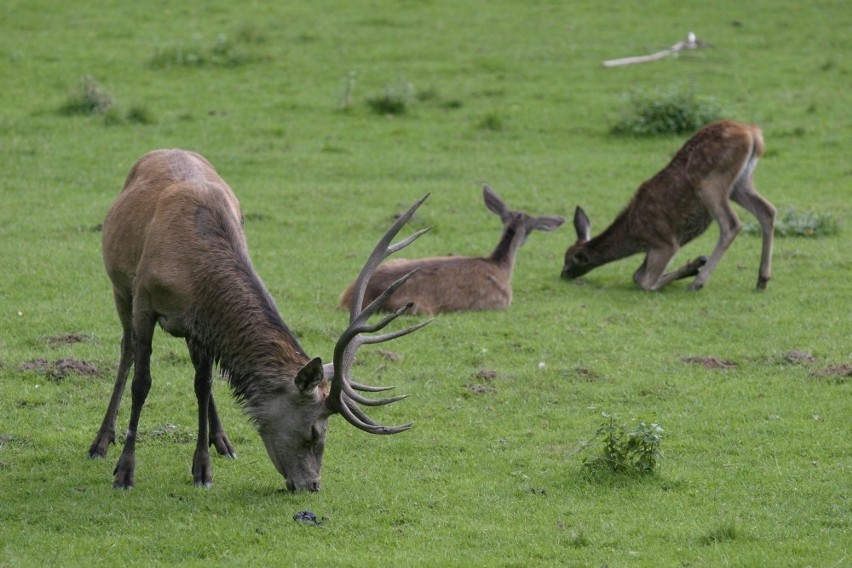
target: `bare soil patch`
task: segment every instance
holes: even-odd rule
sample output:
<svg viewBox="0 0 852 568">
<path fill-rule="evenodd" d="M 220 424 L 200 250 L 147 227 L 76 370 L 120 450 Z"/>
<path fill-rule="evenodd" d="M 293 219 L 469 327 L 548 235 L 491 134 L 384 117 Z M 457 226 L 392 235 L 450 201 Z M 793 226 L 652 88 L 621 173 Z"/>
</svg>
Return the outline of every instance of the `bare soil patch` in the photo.
<svg viewBox="0 0 852 568">
<path fill-rule="evenodd" d="M 88 362 L 71 358 L 63 358 L 52 362 L 42 358 L 38 358 L 23 363 L 20 367 L 20 371 L 30 371 L 45 374 L 52 380 L 60 380 L 66 377 L 70 374 L 76 374 L 82 376 L 97 376 L 101 373 L 98 367 Z"/>
<path fill-rule="evenodd" d="M 729 369 L 737 367 L 737 363 L 721 358 L 709 356 L 690 356 L 682 359 L 683 362 L 687 363 L 700 365 L 708 369 Z"/>
</svg>

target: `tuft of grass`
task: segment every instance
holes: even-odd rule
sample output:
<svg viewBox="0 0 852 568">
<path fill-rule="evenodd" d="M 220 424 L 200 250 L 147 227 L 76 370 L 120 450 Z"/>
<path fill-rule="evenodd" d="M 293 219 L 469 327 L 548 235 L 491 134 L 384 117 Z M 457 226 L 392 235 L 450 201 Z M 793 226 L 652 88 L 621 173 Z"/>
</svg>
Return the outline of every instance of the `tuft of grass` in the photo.
<svg viewBox="0 0 852 568">
<path fill-rule="evenodd" d="M 71 90 L 66 101 L 59 109 L 59 113 L 67 116 L 78 115 L 94 115 L 105 114 L 112 108 L 114 100 L 111 94 L 91 75 L 82 75 Z"/>
<path fill-rule="evenodd" d="M 737 539 L 739 534 L 737 527 L 734 523 L 726 522 L 715 527 L 699 539 L 700 543 L 707 546 L 733 541 Z"/>
<path fill-rule="evenodd" d="M 662 91 L 647 91 L 635 90 L 628 95 L 627 108 L 622 118 L 610 131 L 615 135 L 640 136 L 675 135 L 690 134 L 705 125 L 723 117 L 721 105 L 714 99 L 699 97 L 694 88 L 676 86 Z"/>
<path fill-rule="evenodd" d="M 490 111 L 481 118 L 477 124 L 478 128 L 494 132 L 498 132 L 503 130 L 505 126 L 505 123 L 502 115 L 496 111 Z"/>
<path fill-rule="evenodd" d="M 212 45 L 204 45 L 197 39 L 185 45 L 183 42 L 156 47 L 154 54 L 150 57 L 148 64 L 151 68 L 160 69 L 175 67 L 235 67 L 251 62 L 257 58 L 242 47 L 243 43 L 255 40 L 254 36 L 243 33 L 238 33 L 236 42 L 231 40 L 226 34 L 218 34 Z"/>
<path fill-rule="evenodd" d="M 401 115 L 407 112 L 416 100 L 416 93 L 413 83 L 401 79 L 393 84 L 386 84 L 382 92 L 371 96 L 367 98 L 366 103 L 370 110 L 376 114 L 383 115 Z"/>
<path fill-rule="evenodd" d="M 627 473 L 648 474 L 653 473 L 662 455 L 660 448 L 664 431 L 660 424 L 640 422 L 632 430 L 628 430 L 624 425 L 615 423 L 616 415 L 605 412 L 601 414 L 604 418 L 594 437 L 596 443 L 588 444 L 598 449 L 596 454 L 583 459 L 583 466 L 592 470 L 603 468 L 616 473 Z"/>
<path fill-rule="evenodd" d="M 818 212 L 811 210 L 802 212 L 798 212 L 792 209 L 787 209 L 782 217 L 776 219 L 774 234 L 779 237 L 793 237 L 816 238 L 833 236 L 839 234 L 839 224 L 831 214 Z M 743 230 L 745 234 L 754 235 L 761 235 L 760 225 L 754 221 L 744 222 Z"/>
</svg>

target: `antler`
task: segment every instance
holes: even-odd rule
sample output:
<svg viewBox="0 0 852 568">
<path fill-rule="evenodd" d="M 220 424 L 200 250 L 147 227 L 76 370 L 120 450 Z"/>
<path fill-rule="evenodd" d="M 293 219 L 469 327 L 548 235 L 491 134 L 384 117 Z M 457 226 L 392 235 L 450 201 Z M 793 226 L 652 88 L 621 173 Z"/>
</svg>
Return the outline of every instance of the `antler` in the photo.
<svg viewBox="0 0 852 568">
<path fill-rule="evenodd" d="M 427 193 L 411 206 L 392 226 L 379 241 L 364 265 L 355 283 L 350 312 L 350 323 L 341 335 L 334 348 L 333 369 L 330 392 L 326 400 L 326 406 L 334 412 L 339 412 L 346 420 L 359 429 L 376 434 L 393 434 L 409 429 L 412 423 L 390 427 L 379 424 L 372 420 L 358 405 L 375 406 L 384 405 L 403 399 L 406 395 L 376 399 L 367 398 L 354 391 L 378 392 L 394 388 L 363 385 L 352 381 L 349 375 L 358 349 L 361 345 L 385 342 L 411 333 L 430 323 L 431 319 L 401 330 L 377 335 L 361 335 L 379 331 L 412 307 L 410 303 L 374 324 L 368 323 L 369 318 L 378 311 L 390 295 L 406 282 L 415 271 L 410 272 L 393 283 L 363 310 L 363 301 L 367 285 L 376 267 L 388 256 L 404 248 L 431 228 L 421 229 L 398 243 L 391 244 L 393 239 L 422 203 L 429 197 Z"/>
</svg>

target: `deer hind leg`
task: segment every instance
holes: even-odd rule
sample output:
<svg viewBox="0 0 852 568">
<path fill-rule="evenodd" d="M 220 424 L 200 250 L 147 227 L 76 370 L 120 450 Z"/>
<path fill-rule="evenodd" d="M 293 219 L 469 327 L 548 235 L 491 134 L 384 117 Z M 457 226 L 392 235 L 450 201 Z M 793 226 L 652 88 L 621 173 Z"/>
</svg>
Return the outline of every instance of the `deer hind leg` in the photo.
<svg viewBox="0 0 852 568">
<path fill-rule="evenodd" d="M 740 182 L 735 185 L 731 198 L 737 203 L 752 214 L 758 221 L 761 227 L 762 235 L 762 252 L 757 285 L 757 289 L 765 289 L 767 284 L 771 277 L 771 261 L 773 245 L 776 208 L 755 191 L 751 175 L 747 175 Z"/>
<path fill-rule="evenodd" d="M 115 302 L 123 329 L 119 364 L 116 379 L 105 416 L 98 432 L 88 451 L 88 458 L 101 458 L 106 457 L 108 446 L 115 443 L 115 430 L 118 411 L 128 375 L 133 362 L 134 344 L 133 335 L 131 327 L 131 311 L 130 302 L 125 300 L 114 290 Z"/>
<path fill-rule="evenodd" d="M 135 447 L 138 431 L 138 425 L 142 409 L 151 386 L 150 363 L 150 358 L 152 350 L 152 339 L 155 321 L 153 314 L 140 310 L 134 307 L 133 328 L 135 363 L 134 377 L 131 385 L 132 403 L 129 424 L 122 452 L 114 471 L 115 478 L 114 483 L 114 488 L 129 489 L 135 485 Z"/>
<path fill-rule="evenodd" d="M 211 431 L 210 430 L 210 409 L 212 402 L 212 358 L 204 354 L 193 342 L 188 340 L 187 343 L 195 371 L 194 387 L 198 406 L 198 436 L 192 464 L 193 479 L 196 486 L 212 487 L 212 467 L 210 463 L 209 448 Z M 217 414 L 215 422 L 219 422 Z"/>
<path fill-rule="evenodd" d="M 710 257 L 700 269 L 696 278 L 689 287 L 690 290 L 699 290 L 706 284 L 716 266 L 741 229 L 742 224 L 728 201 L 728 192 L 724 189 L 725 185 L 713 180 L 701 185 L 698 192 L 700 197 L 719 227 L 719 238 Z"/>
</svg>

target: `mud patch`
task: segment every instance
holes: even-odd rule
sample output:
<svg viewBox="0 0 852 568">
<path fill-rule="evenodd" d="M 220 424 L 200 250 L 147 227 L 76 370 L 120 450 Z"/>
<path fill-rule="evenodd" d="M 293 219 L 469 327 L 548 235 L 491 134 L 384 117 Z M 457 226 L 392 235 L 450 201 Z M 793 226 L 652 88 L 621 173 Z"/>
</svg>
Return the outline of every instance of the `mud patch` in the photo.
<svg viewBox="0 0 852 568">
<path fill-rule="evenodd" d="M 20 370 L 26 372 L 34 372 L 46 375 L 49 379 L 57 381 L 63 379 L 71 374 L 76 374 L 82 376 L 94 377 L 100 374 L 99 368 L 88 362 L 70 358 L 64 358 L 51 362 L 45 359 L 39 358 L 25 362 L 20 366 Z"/>
<path fill-rule="evenodd" d="M 577 368 L 562 371 L 561 373 L 564 377 L 578 380 L 584 382 L 596 382 L 605 381 L 606 377 L 595 371 L 584 367 L 575 367 Z"/>
<path fill-rule="evenodd" d="M 495 371 L 487 369 L 481 369 L 473 374 L 472 372 L 472 377 L 479 380 L 481 382 L 465 384 L 465 387 L 469 393 L 476 395 L 482 395 L 497 392 L 494 386 L 489 383 L 498 378 L 499 374 Z"/>
<path fill-rule="evenodd" d="M 715 357 L 699 356 L 684 357 L 682 361 L 686 363 L 700 365 L 707 369 L 729 369 L 737 367 L 737 363 L 728 360 Z"/>
<path fill-rule="evenodd" d="M 842 364 L 840 365 L 833 365 L 820 369 L 815 370 L 810 374 L 814 378 L 832 381 L 838 384 L 848 382 L 852 377 L 852 364 Z"/>
<path fill-rule="evenodd" d="M 788 352 L 783 355 L 783 361 L 788 364 L 805 364 L 814 362 L 818 359 L 809 352 L 798 350 L 794 350 Z"/>
<path fill-rule="evenodd" d="M 67 333 L 56 336 L 47 337 L 46 341 L 47 345 L 52 347 L 60 345 L 65 345 L 92 341 L 92 336 L 77 332 L 70 333 Z"/>
</svg>

